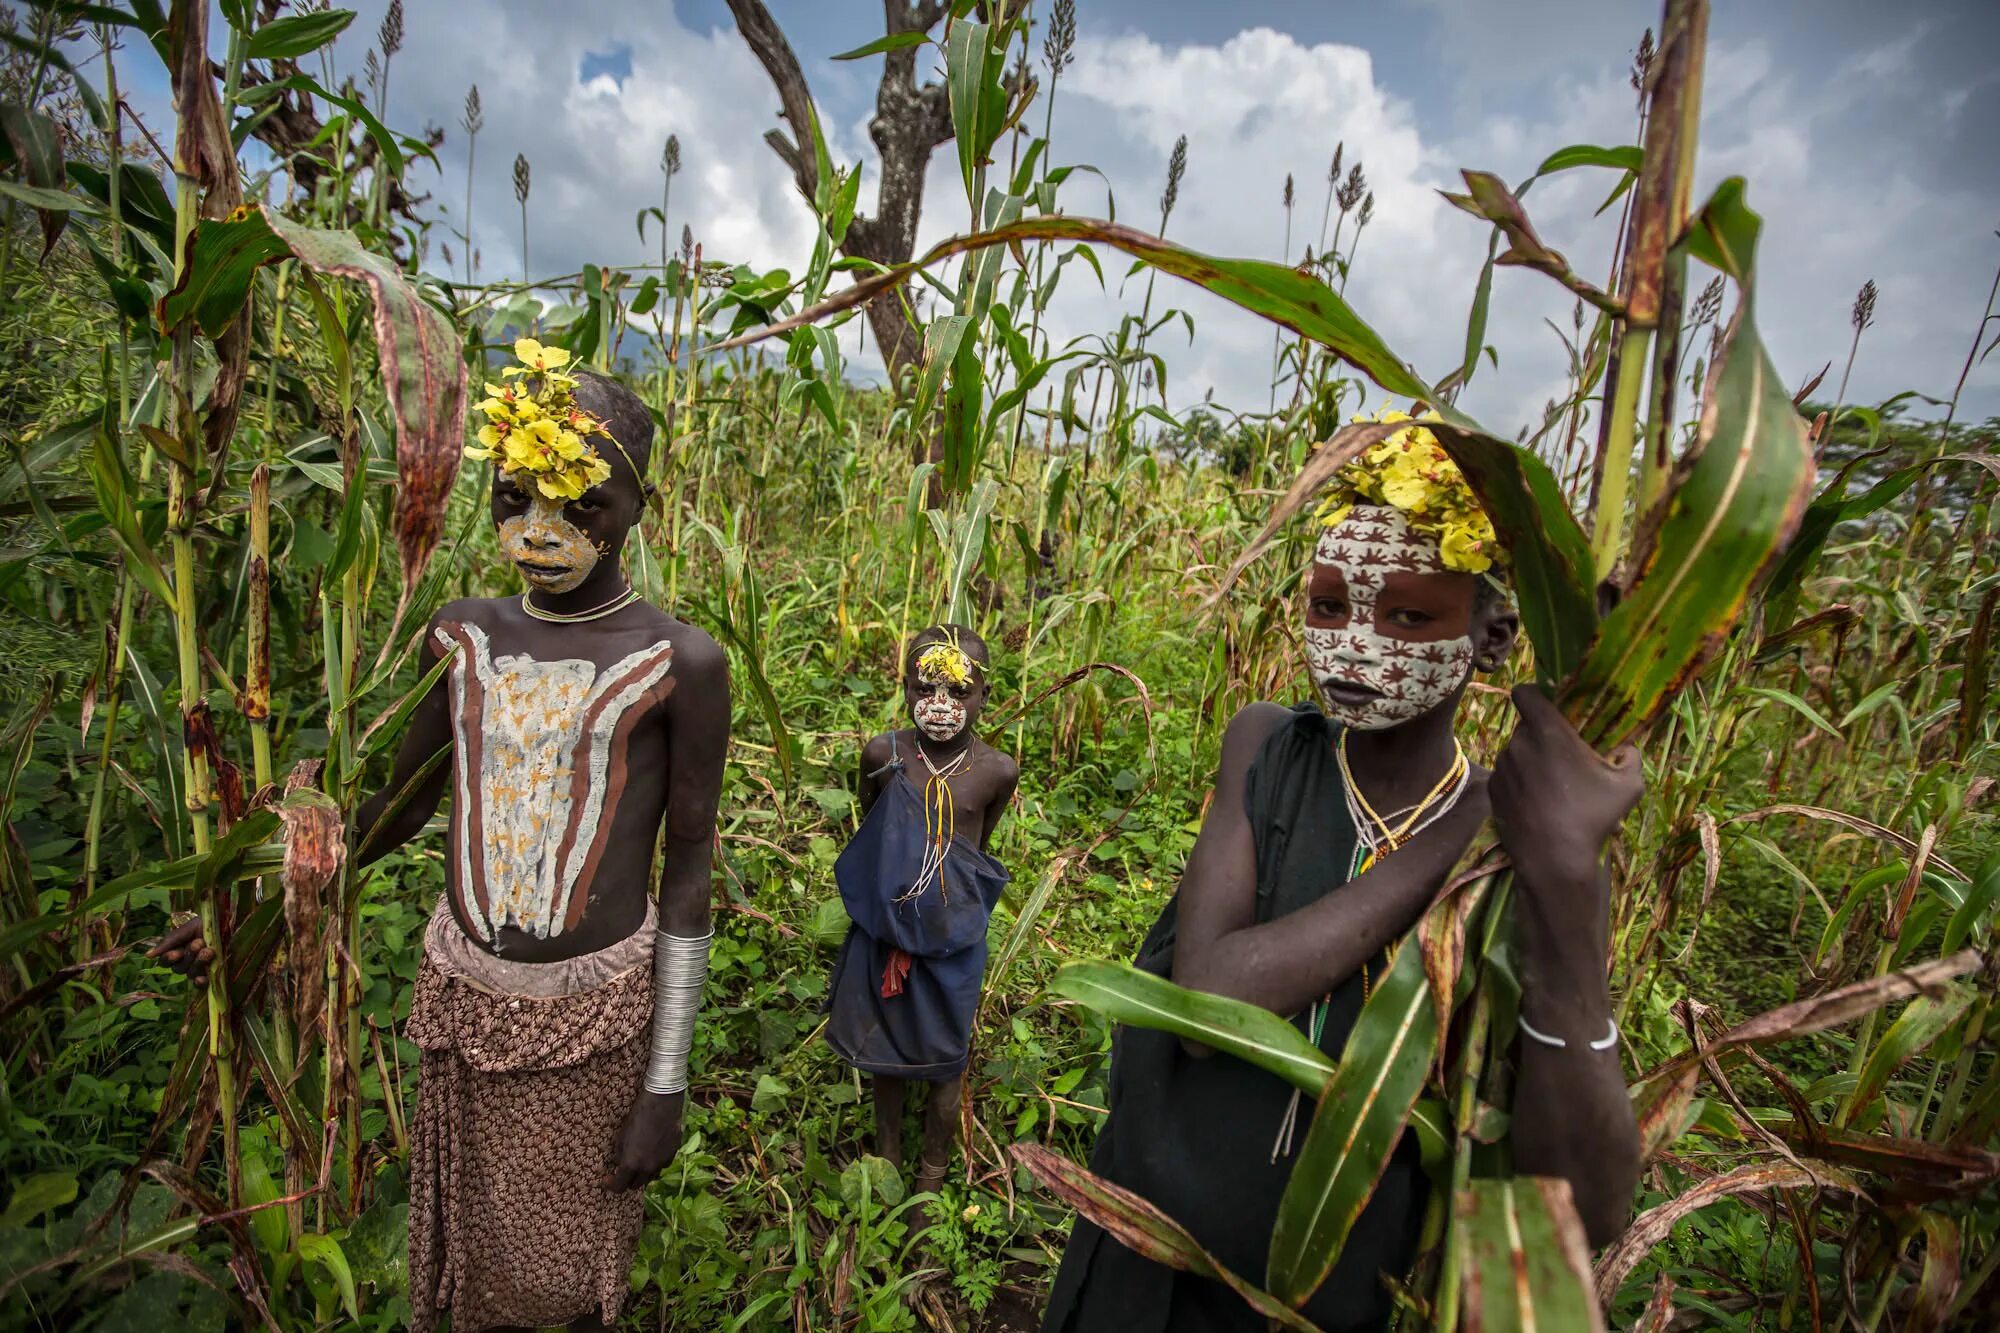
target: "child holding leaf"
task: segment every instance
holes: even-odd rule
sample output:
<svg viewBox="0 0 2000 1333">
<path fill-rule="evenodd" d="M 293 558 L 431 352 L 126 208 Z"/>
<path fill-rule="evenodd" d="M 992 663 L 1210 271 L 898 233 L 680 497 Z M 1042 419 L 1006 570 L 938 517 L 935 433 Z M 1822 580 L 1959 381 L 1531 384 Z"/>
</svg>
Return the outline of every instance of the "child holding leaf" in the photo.
<svg viewBox="0 0 2000 1333">
<path fill-rule="evenodd" d="M 1471 672 L 1499 670 L 1513 647 L 1519 621 L 1490 572 L 1502 552 L 1464 477 L 1426 429 L 1415 422 L 1344 468 L 1321 510 L 1302 633 L 1317 705 L 1250 704 L 1226 731 L 1214 797 L 1176 895 L 1143 944 L 1137 965 L 1184 986 L 1260 1005 L 1290 1019 L 1331 1059 L 1399 1059 L 1392 1033 L 1360 1022 L 1372 986 L 1489 816 L 1513 862 L 1517 892 L 1515 955 L 1523 987 L 1512 1143 L 1518 1172 L 1567 1178 L 1591 1240 L 1601 1244 L 1624 1227 L 1639 1166 L 1637 1134 L 1618 1059 L 1605 975 L 1609 899 L 1602 847 L 1643 790 L 1637 753 L 1628 747 L 1602 760 L 1535 686 L 1514 691 L 1519 723 L 1490 775 L 1472 764 L 1452 732 Z M 1277 1211 L 1314 1108 L 1278 1076 L 1155 1030 L 1122 1028 L 1114 1041 L 1107 1117 L 1090 1164 L 1095 1174 L 1147 1198 L 1190 1232 L 1217 1262 L 1255 1284 L 1263 1279 Z M 1053 1288 L 1043 1333 L 1263 1330 L 1267 1322 L 1226 1286 L 1149 1261 L 1079 1217 Z M 1368 1163 L 1377 1176 L 1328 1277 L 1301 1312 L 1321 1329 L 1350 1333 L 1386 1329 L 1393 1310 L 1386 1280 L 1402 1281 L 1414 1260 L 1429 1187 L 1409 1134 Z"/>
</svg>

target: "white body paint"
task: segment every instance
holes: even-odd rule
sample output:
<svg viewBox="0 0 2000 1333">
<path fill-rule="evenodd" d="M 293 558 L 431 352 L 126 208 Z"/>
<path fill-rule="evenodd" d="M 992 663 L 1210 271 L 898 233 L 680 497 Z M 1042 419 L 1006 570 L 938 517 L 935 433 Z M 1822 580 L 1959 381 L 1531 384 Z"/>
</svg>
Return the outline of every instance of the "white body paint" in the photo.
<svg viewBox="0 0 2000 1333">
<path fill-rule="evenodd" d="M 564 593 L 579 587 L 601 557 L 591 539 L 566 518 L 563 503 L 531 492 L 529 512 L 503 520 L 497 527 L 501 548 L 532 586 L 553 593 Z"/>
<path fill-rule="evenodd" d="M 1420 573 L 1445 572 L 1436 539 L 1413 532 L 1401 510 L 1373 506 L 1355 512 L 1319 537 L 1314 561 L 1340 569 L 1347 584 L 1350 615 L 1345 629 L 1306 626 L 1304 636 L 1309 669 L 1329 717 L 1357 730 L 1381 730 L 1415 718 L 1447 699 L 1466 677 L 1473 660 L 1471 637 L 1417 643 L 1382 633 L 1376 625 L 1377 603 L 1386 574 L 1393 571 Z M 1362 705 L 1341 704 L 1325 692 L 1329 682 L 1359 683 L 1382 692 Z"/>
<path fill-rule="evenodd" d="M 930 681 L 920 674 L 920 679 L 928 692 L 919 696 L 913 708 L 913 717 L 919 728 L 934 741 L 943 742 L 956 737 L 966 726 L 967 711 L 964 703 L 953 696 L 947 683 Z"/>
<path fill-rule="evenodd" d="M 583 867 L 599 837 L 615 732 L 628 709 L 666 676 L 672 663 L 664 641 L 630 653 L 603 671 L 585 659 L 537 660 L 520 653 L 492 657 L 489 638 L 478 625 L 462 624 L 473 650 L 469 661 L 462 656 L 450 667 L 457 755 L 453 817 L 462 901 L 489 943 L 503 925 L 543 939 L 560 933 Z M 467 730 L 467 672 L 473 673 L 482 693 L 476 746 Z M 482 849 L 485 906 L 474 890 L 473 839 Z M 580 807 L 573 797 L 573 780 L 579 755 L 589 772 Z M 466 828 L 473 783 L 479 784 L 480 827 Z M 448 648 L 454 641 L 440 628 L 438 640 Z M 661 658 L 644 670 L 634 671 L 656 653 Z M 565 851 L 562 841 L 572 826 L 575 831 Z M 467 758 L 477 753 L 477 772 Z"/>
</svg>

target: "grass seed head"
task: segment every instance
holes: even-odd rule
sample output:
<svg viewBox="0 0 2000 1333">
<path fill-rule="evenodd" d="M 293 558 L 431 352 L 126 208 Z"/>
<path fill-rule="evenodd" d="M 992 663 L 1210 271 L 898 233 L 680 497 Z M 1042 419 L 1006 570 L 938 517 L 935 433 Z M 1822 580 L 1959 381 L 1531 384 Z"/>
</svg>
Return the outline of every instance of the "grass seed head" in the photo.
<svg viewBox="0 0 2000 1333">
<path fill-rule="evenodd" d="M 677 135 L 670 134 L 666 141 L 661 162 L 663 172 L 670 178 L 680 172 L 682 166 L 680 147 Z"/>
<path fill-rule="evenodd" d="M 529 197 L 531 186 L 531 170 L 529 162 L 525 155 L 517 153 L 513 167 L 513 182 L 516 199 L 524 205 Z"/>
<path fill-rule="evenodd" d="M 1338 184 L 1340 178 L 1344 151 L 1344 141 L 1338 141 L 1333 154 L 1327 178 L 1330 185 Z"/>
<path fill-rule="evenodd" d="M 1163 219 L 1172 212 L 1178 198 L 1179 188 L 1185 172 L 1187 159 L 1187 137 L 1183 133 L 1177 139 L 1169 158 L 1167 181 L 1161 199 Z"/>
<path fill-rule="evenodd" d="M 1294 207 L 1294 179 L 1292 173 L 1287 173 L 1284 183 L 1282 195 L 1282 206 L 1289 211 Z"/>
<path fill-rule="evenodd" d="M 475 82 L 469 89 L 465 99 L 461 124 L 468 135 L 476 135 L 483 127 L 483 109 L 479 91 Z"/>
<path fill-rule="evenodd" d="M 1367 184 L 1362 165 L 1358 160 L 1350 169 L 1345 181 L 1339 188 L 1336 194 L 1336 200 L 1343 215 L 1356 207 L 1367 192 Z"/>
<path fill-rule="evenodd" d="M 1057 78 L 1073 60 L 1073 50 L 1076 38 L 1075 7 L 1074 0 L 1055 0 L 1043 49 L 1044 58 L 1050 68 L 1052 79 Z"/>
<path fill-rule="evenodd" d="M 384 59 L 392 58 L 401 48 L 405 32 L 403 0 L 391 0 L 378 29 L 378 40 Z"/>
<path fill-rule="evenodd" d="M 1857 334 L 1867 328 L 1873 321 L 1873 315 L 1878 293 L 1876 285 L 1871 279 L 1864 282 L 1857 294 L 1851 313 L 1851 322 Z"/>
</svg>

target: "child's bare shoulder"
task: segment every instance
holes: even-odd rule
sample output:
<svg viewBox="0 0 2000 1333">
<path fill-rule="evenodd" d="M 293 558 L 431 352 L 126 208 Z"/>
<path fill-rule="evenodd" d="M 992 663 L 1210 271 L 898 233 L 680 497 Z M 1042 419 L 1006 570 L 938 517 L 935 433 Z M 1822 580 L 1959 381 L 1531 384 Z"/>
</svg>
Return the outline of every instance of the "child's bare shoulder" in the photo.
<svg viewBox="0 0 2000 1333">
<path fill-rule="evenodd" d="M 1012 756 L 996 749 L 983 740 L 974 737 L 972 744 L 974 761 L 993 772 L 1010 787 L 1019 781 L 1019 764 Z"/>
<path fill-rule="evenodd" d="M 864 743 L 860 754 L 866 771 L 871 773 L 891 762 L 897 753 L 896 732 L 891 731 L 878 734 Z"/>
</svg>

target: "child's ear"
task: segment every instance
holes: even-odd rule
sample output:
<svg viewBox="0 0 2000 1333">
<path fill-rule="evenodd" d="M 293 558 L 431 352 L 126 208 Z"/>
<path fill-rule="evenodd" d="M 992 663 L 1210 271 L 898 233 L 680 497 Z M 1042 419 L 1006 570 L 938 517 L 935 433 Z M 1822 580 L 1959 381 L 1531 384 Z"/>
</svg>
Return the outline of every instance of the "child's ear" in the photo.
<svg viewBox="0 0 2000 1333">
<path fill-rule="evenodd" d="M 1473 628 L 1474 665 L 1479 671 L 1491 673 L 1498 670 L 1510 656 L 1519 632 L 1519 614 L 1511 607 L 1503 604 L 1495 607 L 1478 618 Z"/>
</svg>

